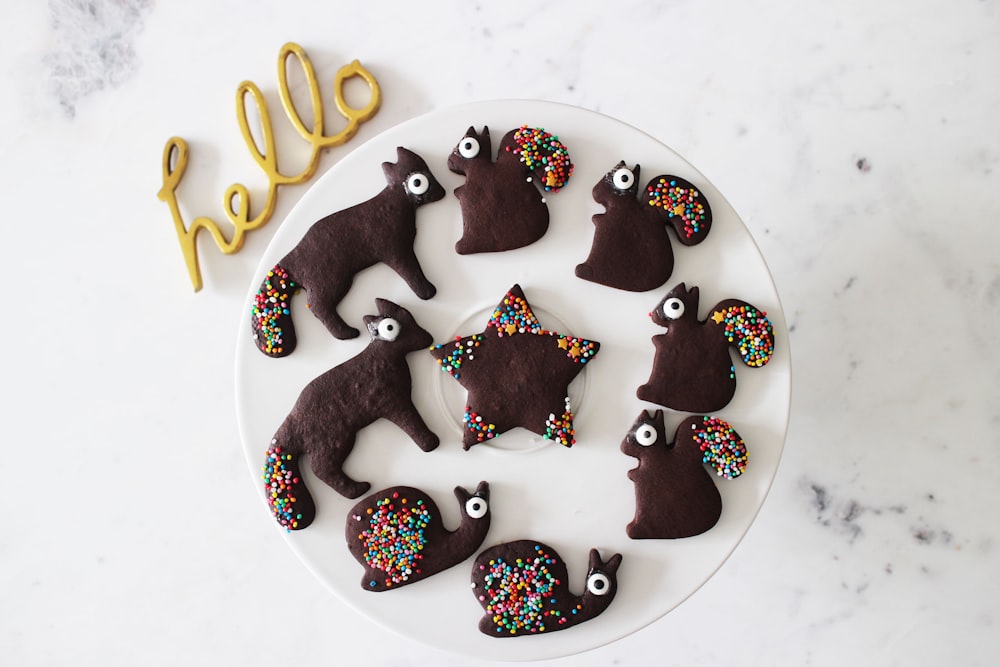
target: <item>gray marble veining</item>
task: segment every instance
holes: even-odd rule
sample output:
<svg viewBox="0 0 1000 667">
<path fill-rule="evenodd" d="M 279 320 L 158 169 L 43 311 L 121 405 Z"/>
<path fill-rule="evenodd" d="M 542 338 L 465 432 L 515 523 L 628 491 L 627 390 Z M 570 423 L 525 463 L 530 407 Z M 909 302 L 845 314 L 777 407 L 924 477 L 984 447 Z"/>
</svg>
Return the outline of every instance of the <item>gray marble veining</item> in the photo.
<svg viewBox="0 0 1000 667">
<path fill-rule="evenodd" d="M 78 101 L 96 92 L 119 86 L 134 74 L 139 65 L 135 48 L 135 42 L 153 6 L 152 0 L 49 0 L 50 46 L 41 56 L 49 75 L 52 92 L 61 108 L 70 116 L 74 115 Z"/>
</svg>

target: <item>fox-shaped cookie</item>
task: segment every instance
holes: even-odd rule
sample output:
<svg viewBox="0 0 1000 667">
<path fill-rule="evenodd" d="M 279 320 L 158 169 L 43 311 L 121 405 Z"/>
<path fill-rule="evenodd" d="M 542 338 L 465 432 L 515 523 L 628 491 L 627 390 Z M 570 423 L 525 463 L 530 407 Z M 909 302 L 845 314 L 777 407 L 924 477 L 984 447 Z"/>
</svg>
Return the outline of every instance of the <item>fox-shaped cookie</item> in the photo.
<svg viewBox="0 0 1000 667">
<path fill-rule="evenodd" d="M 317 477 L 345 497 L 355 498 L 370 490 L 370 483 L 353 480 L 343 471 L 343 464 L 353 449 L 359 431 L 379 419 L 388 419 L 401 428 L 425 452 L 438 447 L 439 439 L 428 427 L 412 402 L 412 381 L 406 357 L 411 352 L 428 348 L 432 342 L 432 335 L 419 326 L 407 310 L 387 300 L 376 299 L 378 314 L 363 318 L 373 340 L 361 353 L 314 379 L 303 389 L 289 414 L 274 435 L 266 454 L 263 476 L 268 503 L 277 521 L 289 530 L 306 528 L 316 516 L 315 503 L 302 478 L 302 456 L 308 457 L 309 466 Z"/>
<path fill-rule="evenodd" d="M 282 357 L 291 354 L 297 344 L 291 313 L 291 297 L 301 288 L 307 292 L 310 310 L 337 339 L 358 337 L 359 331 L 346 323 L 336 309 L 348 292 L 357 273 L 378 263 L 385 263 L 399 274 L 420 299 L 430 299 L 437 290 L 424 275 L 413 248 L 416 232 L 416 209 L 425 204 L 443 199 L 445 192 L 421 157 L 402 146 L 397 151 L 397 163 L 384 162 L 382 166 L 387 184 L 382 191 L 367 201 L 329 215 L 314 223 L 296 246 L 269 271 L 257 292 L 251 315 L 252 336 L 257 348 L 270 357 Z"/>
</svg>

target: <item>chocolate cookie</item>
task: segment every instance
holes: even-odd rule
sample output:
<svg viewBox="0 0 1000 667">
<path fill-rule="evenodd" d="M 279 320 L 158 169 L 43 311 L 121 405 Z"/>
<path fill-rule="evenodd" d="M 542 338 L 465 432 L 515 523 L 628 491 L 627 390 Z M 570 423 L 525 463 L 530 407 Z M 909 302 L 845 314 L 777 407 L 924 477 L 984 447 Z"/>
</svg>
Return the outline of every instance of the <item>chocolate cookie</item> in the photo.
<svg viewBox="0 0 1000 667">
<path fill-rule="evenodd" d="M 504 251 L 523 247 L 540 239 L 547 232 L 549 217 L 543 192 L 558 192 L 570 178 L 573 168 L 568 152 L 558 138 L 540 129 L 524 126 L 509 132 L 502 138 L 496 163 L 492 161 L 491 141 L 488 126 L 479 135 L 471 126 L 448 159 L 450 171 L 466 176 L 466 183 L 453 191 L 461 204 L 464 234 L 456 244 L 456 252 L 463 254 Z"/>
<path fill-rule="evenodd" d="M 477 557 L 472 570 L 472 592 L 486 612 L 479 622 L 480 632 L 498 638 L 529 635 L 562 630 L 590 620 L 599 615 L 610 605 L 617 591 L 617 571 L 622 559 L 621 554 L 616 554 L 606 561 L 602 561 L 596 548 L 590 551 L 586 589 L 582 596 L 574 595 L 570 589 L 566 565 L 554 549 L 540 542 L 528 540 L 519 540 L 491 547 Z"/>
<path fill-rule="evenodd" d="M 407 353 L 427 348 L 432 342 L 432 336 L 419 326 L 407 310 L 387 300 L 376 299 L 379 315 L 363 318 L 373 340 L 361 353 L 314 379 L 303 389 L 290 413 L 276 432 L 267 452 L 263 474 L 268 503 L 277 521 L 289 530 L 304 529 L 315 517 L 315 504 L 301 476 L 302 457 L 306 456 L 315 475 L 343 496 L 354 499 L 369 490 L 370 484 L 351 479 L 343 470 L 343 464 L 353 449 L 359 431 L 379 419 L 388 419 L 401 428 L 425 452 L 438 447 L 439 439 L 427 426 L 411 400 L 412 381 L 406 358 Z"/>
<path fill-rule="evenodd" d="M 763 366 L 771 359 L 775 344 L 772 326 L 765 313 L 749 303 L 732 298 L 716 303 L 708 320 L 698 320 L 698 287 L 687 290 L 683 282 L 670 291 L 649 316 L 655 323 L 666 328 L 666 332 L 652 338 L 656 350 L 651 373 L 647 383 L 639 387 L 636 393 L 638 398 L 680 411 L 704 413 L 720 410 L 732 399 L 736 389 L 736 372 L 729 353 L 730 346 L 738 349 L 742 363 L 753 368 Z"/>
<path fill-rule="evenodd" d="M 291 298 L 301 287 L 308 293 L 310 310 L 336 338 L 345 339 L 359 336 L 359 331 L 346 323 L 337 312 L 337 307 L 348 292 L 357 273 L 378 263 L 385 263 L 401 276 L 420 299 L 430 299 L 437 291 L 425 277 L 414 252 L 416 209 L 424 204 L 440 200 L 446 194 L 421 157 L 401 146 L 397 151 L 398 163 L 382 163 L 387 185 L 377 196 L 362 203 L 326 216 L 312 225 L 298 244 L 269 271 L 257 292 L 251 316 L 252 337 L 259 350 L 271 357 L 285 357 L 295 349 L 296 340 L 291 313 Z"/>
<path fill-rule="evenodd" d="M 641 198 L 637 198 L 640 169 L 638 164 L 630 169 L 621 161 L 592 189 L 593 200 L 605 207 L 605 212 L 592 217 L 595 229 L 591 251 L 586 261 L 576 267 L 575 273 L 580 278 L 619 289 L 640 292 L 660 287 L 669 279 L 675 263 L 667 225 L 671 226 L 682 245 L 695 245 L 707 238 L 712 222 L 712 212 L 707 200 L 693 184 L 678 176 L 664 175 L 654 177 L 645 187 Z"/>
<path fill-rule="evenodd" d="M 436 503 L 423 492 L 411 487 L 397 486 L 374 493 L 356 504 L 348 513 L 345 532 L 349 551 L 366 569 L 361 581 L 362 589 L 376 592 L 396 589 L 419 581 L 451 567 L 470 557 L 483 542 L 490 526 L 489 485 L 481 481 L 474 495 L 457 486 L 454 491 L 462 510 L 462 522 L 455 531 L 445 529 Z"/>
<path fill-rule="evenodd" d="M 690 537 L 707 531 L 719 521 L 722 509 L 721 496 L 704 464 L 710 464 L 718 475 L 731 480 L 746 471 L 747 449 L 742 439 L 726 421 L 705 416 L 691 416 L 678 425 L 673 442 L 667 440 L 662 409 L 652 414 L 642 411 L 621 445 L 622 452 L 639 460 L 639 465 L 627 473 L 634 484 L 636 503 L 635 517 L 625 530 L 631 539 L 669 539 Z"/>
<path fill-rule="evenodd" d="M 514 285 L 492 313 L 483 332 L 435 346 L 430 350 L 444 372 L 448 372 L 468 391 L 463 447 L 467 449 L 519 426 L 569 447 L 575 442 L 572 412 L 568 395 L 568 385 L 599 352 L 600 343 L 543 329 L 531 309 L 520 286 Z"/>
</svg>

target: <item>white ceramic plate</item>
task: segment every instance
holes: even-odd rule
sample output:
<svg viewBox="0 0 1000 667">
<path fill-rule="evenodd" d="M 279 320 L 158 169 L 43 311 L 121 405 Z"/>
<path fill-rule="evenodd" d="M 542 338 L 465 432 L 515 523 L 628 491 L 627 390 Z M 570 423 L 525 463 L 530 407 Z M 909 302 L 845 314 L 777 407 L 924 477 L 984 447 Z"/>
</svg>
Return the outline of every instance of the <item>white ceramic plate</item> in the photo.
<svg viewBox="0 0 1000 667">
<path fill-rule="evenodd" d="M 362 567 L 348 554 L 343 535 L 346 512 L 353 504 L 306 472 L 306 480 L 317 501 L 318 515 L 312 527 L 292 534 L 273 526 L 310 570 L 345 602 L 387 628 L 444 650 L 493 659 L 522 660 L 560 657 L 603 645 L 634 632 L 668 613 L 709 579 L 738 544 L 756 516 L 776 472 L 785 437 L 790 403 L 790 366 L 786 323 L 767 266 L 747 229 L 722 195 L 684 159 L 646 134 L 611 118 L 573 107 L 534 101 L 497 101 L 450 108 L 408 121 L 363 144 L 315 182 L 283 223 L 265 253 L 241 315 L 236 354 L 236 390 L 239 425 L 252 480 L 262 494 L 261 516 L 270 519 L 259 475 L 269 440 L 308 381 L 361 351 L 369 340 L 336 341 L 308 311 L 302 294 L 292 302 L 299 346 L 291 356 L 279 360 L 263 357 L 249 338 L 249 311 L 262 276 L 296 244 L 315 219 L 373 196 L 385 186 L 380 163 L 395 160 L 397 145 L 420 153 L 449 195 L 418 210 L 416 252 L 426 274 L 439 290 L 433 299 L 421 302 L 395 273 L 381 264 L 360 274 L 339 310 L 347 321 L 363 330 L 362 315 L 375 313 L 374 298 L 385 297 L 409 309 L 438 342 L 483 330 L 487 314 L 513 284 L 520 283 L 544 327 L 602 342 L 600 353 L 571 386 L 578 442 L 569 450 L 518 428 L 497 439 L 505 448 L 482 445 L 463 451 L 459 424 L 465 393 L 426 353 L 409 355 L 416 406 L 442 441 L 439 449 L 425 454 L 397 427 L 382 420 L 362 432 L 345 468 L 353 478 L 370 481 L 374 490 L 400 484 L 421 488 L 437 501 L 448 529 L 457 527 L 461 515 L 451 490 L 458 484 L 472 490 L 481 479 L 491 484 L 492 525 L 483 547 L 521 538 L 542 540 L 556 549 L 568 565 L 572 593 L 584 592 L 588 549 L 623 554 L 617 597 L 604 614 L 579 627 L 544 635 L 497 640 L 476 629 L 483 610 L 470 591 L 471 558 L 450 570 L 392 592 L 372 593 L 361 588 Z M 634 512 L 634 489 L 626 474 L 638 461 L 619 452 L 620 443 L 641 409 L 655 407 L 636 399 L 635 389 L 647 379 L 654 353 L 650 338 L 661 331 L 647 315 L 670 288 L 680 281 L 701 287 L 700 319 L 722 298 L 741 298 L 766 311 L 775 328 L 776 352 L 769 365 L 756 370 L 737 364 L 737 397 L 716 415 L 731 422 L 747 442 L 750 458 L 746 475 L 731 481 L 716 479 L 725 504 L 720 522 L 706 534 L 682 540 L 632 541 L 624 531 Z M 495 152 L 502 134 L 525 123 L 559 135 L 577 167 L 571 181 L 559 193 L 547 195 L 551 219 L 547 235 L 529 247 L 497 254 L 460 256 L 453 251 L 462 229 L 460 207 L 451 193 L 465 178 L 447 171 L 446 159 L 469 126 L 490 126 Z M 663 288 L 640 294 L 620 291 L 575 278 L 574 267 L 588 256 L 593 236 L 592 215 L 603 209 L 591 199 L 590 190 L 620 160 L 642 164 L 642 182 L 665 172 L 693 181 L 708 198 L 715 216 L 711 233 L 701 245 L 686 248 L 675 242 L 675 272 Z M 670 434 L 685 414 L 667 412 L 667 427 Z"/>
</svg>

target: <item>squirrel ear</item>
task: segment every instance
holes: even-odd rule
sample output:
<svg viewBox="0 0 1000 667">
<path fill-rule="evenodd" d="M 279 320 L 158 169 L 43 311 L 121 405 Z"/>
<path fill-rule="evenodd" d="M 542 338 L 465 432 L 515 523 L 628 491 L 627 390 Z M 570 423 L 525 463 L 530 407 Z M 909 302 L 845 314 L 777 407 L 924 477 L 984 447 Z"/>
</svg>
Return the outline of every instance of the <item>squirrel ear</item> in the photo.
<svg viewBox="0 0 1000 667">
<path fill-rule="evenodd" d="M 632 170 L 636 182 L 636 186 L 638 189 L 638 183 L 640 178 L 641 166 L 637 163 Z"/>
<path fill-rule="evenodd" d="M 492 149 L 490 135 L 488 126 L 484 126 L 483 131 L 480 136 L 480 155 L 484 157 L 487 161 L 492 159 Z"/>
<path fill-rule="evenodd" d="M 382 166 L 383 172 L 386 179 L 389 183 L 393 183 L 396 179 L 395 180 L 396 168 L 396 164 L 391 162 L 383 162 L 381 166 Z"/>
</svg>

